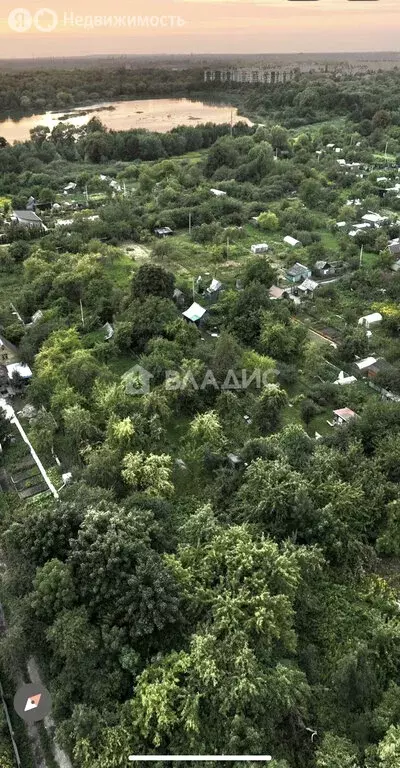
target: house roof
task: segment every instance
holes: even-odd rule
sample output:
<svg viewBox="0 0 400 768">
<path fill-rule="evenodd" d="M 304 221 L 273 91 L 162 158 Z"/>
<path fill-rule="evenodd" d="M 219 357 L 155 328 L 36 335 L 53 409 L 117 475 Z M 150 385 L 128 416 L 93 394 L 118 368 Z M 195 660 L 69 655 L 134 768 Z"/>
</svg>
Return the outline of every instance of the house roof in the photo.
<svg viewBox="0 0 400 768">
<path fill-rule="evenodd" d="M 375 223 L 379 223 L 383 222 L 387 220 L 387 217 L 384 217 L 377 213 L 372 212 L 368 212 L 362 216 L 362 220 L 368 222 Z"/>
<path fill-rule="evenodd" d="M 201 319 L 207 310 L 202 307 L 197 303 L 193 302 L 191 306 L 181 314 L 185 317 L 193 322 L 195 322 Z"/>
<path fill-rule="evenodd" d="M 316 269 L 321 269 L 328 268 L 332 267 L 330 263 L 326 261 L 320 260 L 321 261 L 316 261 L 314 266 L 315 266 Z"/>
<path fill-rule="evenodd" d="M 285 236 L 283 239 L 285 243 L 286 243 L 293 246 L 300 244 L 301 244 L 300 241 L 295 238 L 294 238 L 291 236 Z"/>
<path fill-rule="evenodd" d="M 383 318 L 382 319 L 382 315 L 378 312 L 376 312 L 369 314 L 370 315 L 363 316 L 358 320 L 358 324 L 361 325 L 365 323 L 370 323 L 381 322 Z"/>
<path fill-rule="evenodd" d="M 287 274 L 295 276 L 304 274 L 305 273 L 309 274 L 309 268 L 306 266 L 298 262 L 296 262 L 292 267 L 287 270 Z"/>
<path fill-rule="evenodd" d="M 319 283 L 309 278 L 307 278 L 298 287 L 299 290 L 304 291 L 313 291 L 318 287 Z"/>
<path fill-rule="evenodd" d="M 281 298 L 286 291 L 286 289 L 273 285 L 269 290 L 269 297 L 272 299 L 277 299 Z"/>
<path fill-rule="evenodd" d="M 351 419 L 353 418 L 357 418 L 357 414 L 352 410 L 350 408 L 346 407 L 347 408 L 338 409 L 333 411 L 334 415 L 335 415 L 342 419 L 346 421 Z"/>
<path fill-rule="evenodd" d="M 210 192 L 216 196 L 224 196 L 228 193 L 225 191 L 219 190 L 214 188 L 210 188 Z"/>
<path fill-rule="evenodd" d="M 358 361 L 355 364 L 360 371 L 365 370 L 373 365 L 377 362 L 377 358 L 370 356 L 366 358 Z"/>
<path fill-rule="evenodd" d="M 28 210 L 15 210 L 13 215 L 20 220 L 23 221 L 42 223 L 41 219 L 35 212 Z"/>
<path fill-rule="evenodd" d="M 356 382 L 357 380 L 356 376 L 351 375 L 347 375 L 344 371 L 340 371 L 340 372 L 337 379 L 334 383 L 334 384 L 339 385 L 344 385 Z"/>
</svg>

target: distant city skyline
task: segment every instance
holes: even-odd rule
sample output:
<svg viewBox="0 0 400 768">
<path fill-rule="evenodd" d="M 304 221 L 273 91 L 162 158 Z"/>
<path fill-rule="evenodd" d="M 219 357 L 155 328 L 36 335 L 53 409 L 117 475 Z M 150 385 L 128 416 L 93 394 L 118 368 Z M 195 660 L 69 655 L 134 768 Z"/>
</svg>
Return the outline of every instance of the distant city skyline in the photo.
<svg viewBox="0 0 400 768">
<path fill-rule="evenodd" d="M 0 58 L 60 57 L 65 56 L 139 54 L 192 54 L 298 53 L 399 51 L 398 32 L 400 14 L 397 0 L 317 0 L 313 2 L 282 0 L 153 0 L 133 2 L 129 0 L 61 0 L 19 0 L 6 2 L 2 0 L 0 14 Z M 117 19 L 148 17 L 149 26 L 129 26 Z M 24 27 L 27 18 L 29 27 L 24 31 L 15 31 Z M 54 27 L 51 32 L 41 31 L 47 26 Z M 87 19 L 86 27 L 81 21 Z"/>
</svg>

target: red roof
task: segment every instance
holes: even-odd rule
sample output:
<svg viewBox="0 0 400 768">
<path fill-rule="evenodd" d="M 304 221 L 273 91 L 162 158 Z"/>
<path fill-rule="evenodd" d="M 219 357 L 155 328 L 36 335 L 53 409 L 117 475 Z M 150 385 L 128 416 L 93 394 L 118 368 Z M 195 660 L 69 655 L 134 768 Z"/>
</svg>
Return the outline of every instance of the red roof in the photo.
<svg viewBox="0 0 400 768">
<path fill-rule="evenodd" d="M 349 408 L 345 407 L 347 408 L 338 409 L 334 411 L 334 414 L 339 417 L 344 419 L 356 417 L 357 415 L 354 411 Z"/>
</svg>

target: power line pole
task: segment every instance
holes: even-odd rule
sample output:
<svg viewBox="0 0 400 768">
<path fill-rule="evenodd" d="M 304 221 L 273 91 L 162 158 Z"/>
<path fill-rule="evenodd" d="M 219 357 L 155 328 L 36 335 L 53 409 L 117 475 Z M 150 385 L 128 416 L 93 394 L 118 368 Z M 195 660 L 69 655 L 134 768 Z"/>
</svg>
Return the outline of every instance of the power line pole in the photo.
<svg viewBox="0 0 400 768">
<path fill-rule="evenodd" d="M 360 252 L 360 258 L 359 263 L 360 269 L 362 265 L 363 251 L 363 245 L 361 245 Z"/>
<path fill-rule="evenodd" d="M 191 219 L 192 215 L 193 214 L 189 213 L 189 219 L 188 230 L 190 236 L 191 234 Z"/>
<path fill-rule="evenodd" d="M 80 298 L 80 305 L 81 315 L 82 325 L 84 328 L 84 319 L 83 308 L 82 301 Z"/>
</svg>

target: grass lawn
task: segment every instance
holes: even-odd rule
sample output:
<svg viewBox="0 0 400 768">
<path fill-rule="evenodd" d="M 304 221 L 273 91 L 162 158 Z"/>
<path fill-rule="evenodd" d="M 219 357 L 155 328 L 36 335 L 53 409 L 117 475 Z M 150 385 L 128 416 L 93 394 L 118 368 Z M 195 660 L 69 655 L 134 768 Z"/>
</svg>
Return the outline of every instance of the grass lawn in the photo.
<svg viewBox="0 0 400 768">
<path fill-rule="evenodd" d="M 120 249 L 117 257 L 111 259 L 107 259 L 104 263 L 104 267 L 105 273 L 113 282 L 117 287 L 125 288 L 129 282 L 133 272 L 133 261 L 132 257 L 122 249 Z"/>
</svg>

